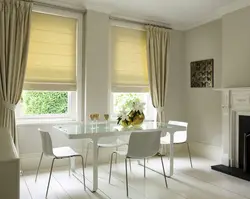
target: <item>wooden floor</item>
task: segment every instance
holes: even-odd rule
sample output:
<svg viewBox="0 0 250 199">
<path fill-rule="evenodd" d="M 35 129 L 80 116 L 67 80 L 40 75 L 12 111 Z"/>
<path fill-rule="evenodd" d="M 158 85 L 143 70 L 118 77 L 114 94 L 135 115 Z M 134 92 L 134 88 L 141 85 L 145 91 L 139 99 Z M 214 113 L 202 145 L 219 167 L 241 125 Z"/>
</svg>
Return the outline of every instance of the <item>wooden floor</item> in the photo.
<svg viewBox="0 0 250 199">
<path fill-rule="evenodd" d="M 191 169 L 187 158 L 177 158 L 175 165 L 176 169 L 175 174 L 171 179 L 168 179 L 169 189 L 165 189 L 163 176 L 149 170 L 147 170 L 147 177 L 143 179 L 143 168 L 134 161 L 132 165 L 132 172 L 129 173 L 129 190 L 130 198 L 137 199 L 221 199 L 243 199 L 250 198 L 250 182 L 245 181 L 210 170 L 210 166 L 215 163 L 208 160 L 200 158 L 193 158 L 194 169 Z M 83 184 L 73 176 L 70 177 L 66 168 L 56 168 L 54 171 L 48 198 L 51 199 L 126 199 L 124 163 L 121 163 L 114 165 L 112 183 L 108 185 L 108 179 L 109 165 L 101 165 L 99 168 L 99 189 L 95 194 L 88 190 L 84 192 Z M 37 183 L 34 182 L 35 177 L 34 172 L 25 172 L 21 179 L 21 199 L 41 199 L 45 198 L 45 193 L 49 172 L 41 172 L 38 179 Z M 149 161 L 149 165 L 162 172 L 160 161 L 159 159 L 154 159 Z M 91 167 L 86 168 L 87 185 L 90 186 L 92 176 Z M 165 159 L 166 163 L 166 167 L 168 167 L 167 159 Z"/>
</svg>

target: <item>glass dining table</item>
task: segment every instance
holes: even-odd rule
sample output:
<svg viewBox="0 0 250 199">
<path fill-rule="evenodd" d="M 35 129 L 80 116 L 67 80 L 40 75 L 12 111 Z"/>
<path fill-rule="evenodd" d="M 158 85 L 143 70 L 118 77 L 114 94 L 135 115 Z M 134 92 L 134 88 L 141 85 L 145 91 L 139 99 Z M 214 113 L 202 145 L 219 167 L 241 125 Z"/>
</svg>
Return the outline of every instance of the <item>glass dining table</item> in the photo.
<svg viewBox="0 0 250 199">
<path fill-rule="evenodd" d="M 177 131 L 181 131 L 185 130 L 184 127 L 179 126 L 175 125 L 171 125 L 166 123 L 150 122 L 145 122 L 139 127 L 124 128 L 118 125 L 114 122 L 110 122 L 106 123 L 99 122 L 99 123 L 86 124 L 82 123 L 72 124 L 62 124 L 54 126 L 55 129 L 66 136 L 67 138 L 72 140 L 77 139 L 91 139 L 93 143 L 93 175 L 92 188 L 90 188 L 93 192 L 97 191 L 98 187 L 98 151 L 97 153 L 98 147 L 98 139 L 105 137 L 109 137 L 129 135 L 133 132 L 137 132 L 152 131 L 160 130 L 163 132 L 168 132 L 170 135 L 170 152 L 169 156 L 170 162 L 169 174 L 168 177 L 171 177 L 174 173 L 174 149 L 173 145 L 174 133 Z M 71 161 L 71 170 L 75 173 L 75 161 L 73 158 Z"/>
</svg>

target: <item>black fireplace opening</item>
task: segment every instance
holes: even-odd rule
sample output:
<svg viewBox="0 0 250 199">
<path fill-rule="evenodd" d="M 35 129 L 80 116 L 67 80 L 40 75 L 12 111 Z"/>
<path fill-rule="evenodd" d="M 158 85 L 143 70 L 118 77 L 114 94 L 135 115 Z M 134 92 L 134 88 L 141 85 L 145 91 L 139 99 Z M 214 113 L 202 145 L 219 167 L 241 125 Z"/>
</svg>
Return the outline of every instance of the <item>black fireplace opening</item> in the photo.
<svg viewBox="0 0 250 199">
<path fill-rule="evenodd" d="M 230 175 L 246 180 L 250 181 L 250 116 L 246 116 L 240 115 L 239 118 L 239 134 L 238 153 L 238 158 L 239 168 L 224 166 L 226 165 L 217 165 L 210 167 L 214 170 Z"/>
<path fill-rule="evenodd" d="M 239 148 L 238 152 L 239 158 L 239 167 L 241 170 L 242 168 L 244 172 L 250 172 L 250 116 L 239 116 Z"/>
</svg>

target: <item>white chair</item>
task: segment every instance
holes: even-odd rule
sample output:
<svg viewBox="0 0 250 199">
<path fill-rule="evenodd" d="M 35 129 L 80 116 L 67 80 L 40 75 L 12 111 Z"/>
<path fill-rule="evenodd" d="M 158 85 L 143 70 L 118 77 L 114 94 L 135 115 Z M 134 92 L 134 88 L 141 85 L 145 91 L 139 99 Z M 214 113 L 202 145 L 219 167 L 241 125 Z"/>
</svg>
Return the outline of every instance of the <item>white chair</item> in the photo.
<svg viewBox="0 0 250 199">
<path fill-rule="evenodd" d="M 168 188 L 164 165 L 162 156 L 158 153 L 159 151 L 160 145 L 161 131 L 148 131 L 144 132 L 135 132 L 131 133 L 130 140 L 129 138 L 128 150 L 127 152 L 121 151 L 114 151 L 111 155 L 110 166 L 109 181 L 110 184 L 111 180 L 112 166 L 113 158 L 113 154 L 125 155 L 125 160 L 126 180 L 126 188 L 127 198 L 128 196 L 128 180 L 127 163 L 127 159 L 131 160 L 132 159 L 143 159 L 144 161 L 144 177 L 146 177 L 146 166 L 145 166 L 147 158 L 155 156 L 157 154 L 159 154 L 161 161 L 165 183 L 166 187 Z"/>
<path fill-rule="evenodd" d="M 97 145 L 98 146 L 97 151 L 99 157 L 99 152 L 100 148 L 116 148 L 117 151 L 119 149 L 117 148 L 128 145 L 128 142 L 125 141 L 120 139 L 121 138 L 114 137 L 111 137 L 107 138 L 100 138 Z M 87 164 L 88 155 L 90 146 L 94 142 L 90 141 L 87 146 L 87 149 L 85 159 L 85 168 Z M 116 157 L 116 164 L 117 162 L 117 155 Z"/>
<path fill-rule="evenodd" d="M 42 145 L 42 149 L 43 151 L 41 155 L 37 170 L 35 181 L 36 182 L 40 167 L 43 156 L 44 154 L 44 156 L 53 158 L 51 166 L 49 178 L 47 186 L 46 195 L 46 199 L 48 194 L 51 177 L 53 169 L 54 161 L 57 159 L 62 159 L 74 157 L 81 157 L 82 164 L 83 176 L 84 189 L 86 190 L 85 178 L 84 165 L 84 160 L 82 156 L 69 147 L 65 147 L 53 148 L 52 143 L 52 141 L 49 133 L 40 129 L 38 129 L 41 135 Z"/>
<path fill-rule="evenodd" d="M 188 142 L 187 141 L 187 131 L 188 123 L 184 122 L 176 121 L 169 121 L 168 124 L 172 125 L 183 126 L 181 127 L 186 127 L 186 130 L 184 131 L 178 131 L 174 133 L 174 144 L 184 144 L 186 143 L 189 156 L 189 157 L 191 168 L 193 168 L 191 154 Z M 168 133 L 167 132 L 166 136 L 162 137 L 161 140 L 161 145 L 163 145 L 163 150 L 167 151 L 166 150 L 166 146 L 170 144 L 170 137 Z"/>
</svg>

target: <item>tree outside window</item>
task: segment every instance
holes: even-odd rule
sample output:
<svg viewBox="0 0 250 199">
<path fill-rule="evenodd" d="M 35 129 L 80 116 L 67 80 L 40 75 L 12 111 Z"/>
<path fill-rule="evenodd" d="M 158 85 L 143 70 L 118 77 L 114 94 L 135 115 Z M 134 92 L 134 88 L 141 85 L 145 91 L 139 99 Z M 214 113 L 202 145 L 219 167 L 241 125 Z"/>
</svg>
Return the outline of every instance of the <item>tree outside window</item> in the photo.
<svg viewBox="0 0 250 199">
<path fill-rule="evenodd" d="M 68 92 L 56 92 L 42 91 L 44 92 L 36 91 L 23 91 L 21 101 L 23 106 L 23 110 L 25 115 L 31 115 L 52 114 L 64 114 L 68 112 Z"/>
</svg>

